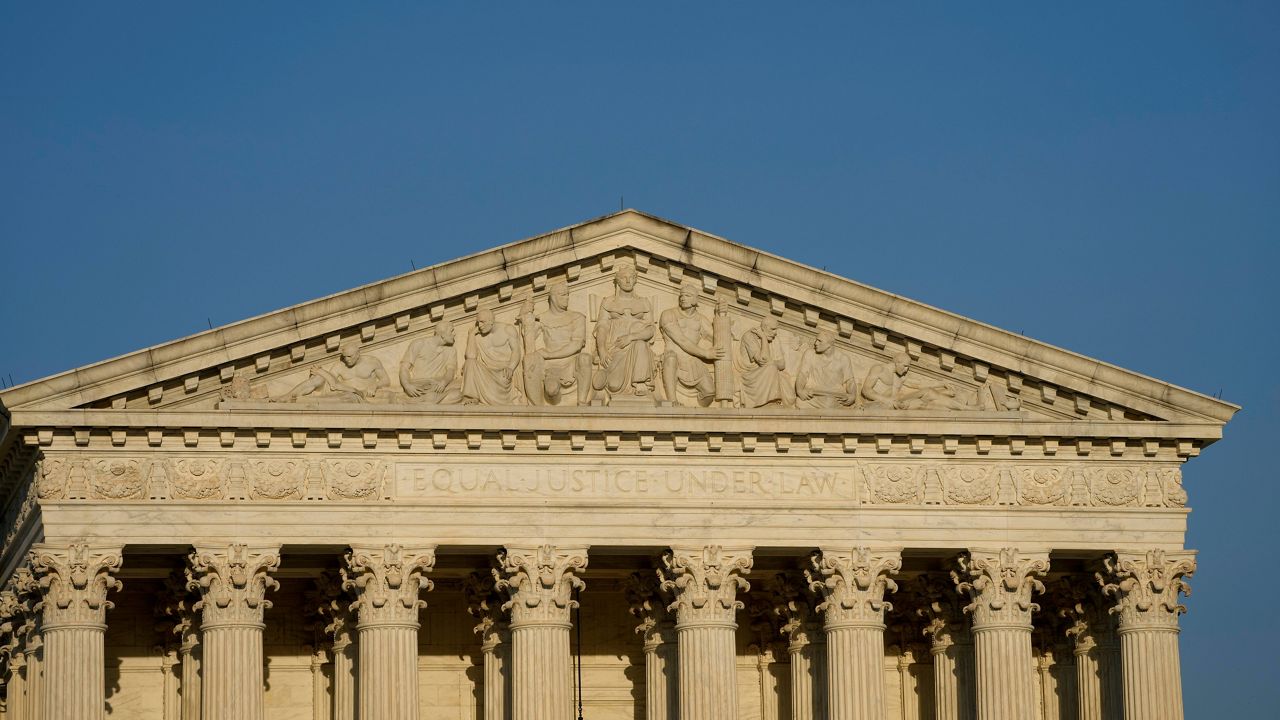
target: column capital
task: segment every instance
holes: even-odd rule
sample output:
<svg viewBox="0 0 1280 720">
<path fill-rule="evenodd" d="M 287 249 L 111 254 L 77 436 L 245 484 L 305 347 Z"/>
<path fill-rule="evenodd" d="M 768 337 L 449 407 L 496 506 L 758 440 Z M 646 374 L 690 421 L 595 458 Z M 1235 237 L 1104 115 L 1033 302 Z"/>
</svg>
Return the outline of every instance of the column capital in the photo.
<svg viewBox="0 0 1280 720">
<path fill-rule="evenodd" d="M 122 589 L 122 584 L 113 576 L 121 568 L 121 547 L 96 546 L 85 543 L 73 543 L 67 546 L 35 545 L 30 554 L 32 572 L 42 593 L 43 622 L 46 630 L 56 629 L 60 626 L 76 626 L 105 628 L 105 612 L 115 605 L 106 598 L 109 591 Z"/>
<path fill-rule="evenodd" d="M 628 603 L 630 613 L 640 621 L 634 631 L 643 637 L 644 652 L 656 652 L 663 644 L 674 642 L 674 618 L 670 611 L 670 597 L 662 588 L 662 582 L 656 570 L 643 570 L 631 574 L 624 581 L 623 587 Z"/>
<path fill-rule="evenodd" d="M 892 609 L 892 604 L 884 600 L 886 593 L 897 591 L 897 583 L 889 577 L 901 570 L 901 550 L 897 548 L 878 548 L 858 547 L 849 551 L 824 549 L 814 552 L 810 558 L 811 567 L 805 571 L 810 587 L 823 600 L 816 608 L 823 614 L 824 626 L 828 629 L 845 626 L 869 625 L 884 628 L 884 611 Z"/>
<path fill-rule="evenodd" d="M 1190 585 L 1183 579 L 1192 575 L 1196 570 L 1195 553 L 1190 551 L 1168 552 L 1161 550 L 1151 550 L 1144 552 L 1119 552 L 1103 559 L 1104 570 L 1096 576 L 1105 595 L 1115 596 L 1115 605 L 1109 610 L 1119 617 L 1119 632 L 1148 629 L 1178 630 L 1178 616 L 1186 612 L 1186 607 L 1179 602 L 1179 595 L 1190 596 Z"/>
<path fill-rule="evenodd" d="M 1101 589 L 1096 583 L 1082 582 L 1080 578 L 1066 577 L 1061 579 L 1057 591 L 1062 603 L 1057 611 L 1059 616 L 1066 621 L 1065 635 L 1073 641 L 1075 655 L 1091 652 L 1100 645 L 1113 645 L 1115 641 L 1113 620 Z"/>
<path fill-rule="evenodd" d="M 942 653 L 958 642 L 968 642 L 969 638 L 964 615 L 965 602 L 951 579 L 935 574 L 924 574 L 919 577 L 917 590 L 921 600 L 915 614 L 924 621 L 923 633 L 931 639 L 931 654 Z"/>
<path fill-rule="evenodd" d="M 491 652 L 504 642 L 505 636 L 509 629 L 507 616 L 503 608 L 504 602 L 492 572 L 477 571 L 470 574 L 464 581 L 463 589 L 468 613 L 478 621 L 472 631 L 481 637 L 481 652 Z"/>
<path fill-rule="evenodd" d="M 821 626 L 821 615 L 817 608 L 817 599 L 807 580 L 790 572 L 777 574 L 771 584 L 775 604 L 773 610 L 782 622 L 780 632 L 788 642 L 788 652 L 793 653 L 801 651 L 804 647 L 823 640 Z"/>
<path fill-rule="evenodd" d="M 185 576 L 175 572 L 164 578 L 164 589 L 155 606 L 155 614 L 158 620 L 157 629 L 164 635 L 159 646 L 165 650 L 174 649 L 183 654 L 189 654 L 199 645 L 199 637 L 197 617 L 195 606 L 199 599 L 190 592 Z"/>
<path fill-rule="evenodd" d="M 202 625 L 206 629 L 222 626 L 250 625 L 262 627 L 264 609 L 271 607 L 271 602 L 265 599 L 266 591 L 279 588 L 278 582 L 269 575 L 280 566 L 279 546 L 250 546 L 240 543 L 232 543 L 225 545 L 197 545 L 188 558 L 187 579 L 189 589 L 199 591 L 201 598 L 192 608 L 202 612 Z"/>
<path fill-rule="evenodd" d="M 740 576 L 749 573 L 753 564 L 751 547 L 726 547 L 718 545 L 701 545 L 697 546 L 672 546 L 663 556 L 664 569 L 660 570 L 661 588 L 674 597 L 669 609 L 676 609 L 677 627 L 685 625 L 727 625 L 736 627 L 735 614 L 744 604 L 736 600 L 736 592 L 749 590 L 750 584 Z"/>
<path fill-rule="evenodd" d="M 973 549 L 957 558 L 958 569 L 951 573 L 958 590 L 972 600 L 964 609 L 973 614 L 973 630 L 979 630 L 992 627 L 1031 627 L 1031 614 L 1040 607 L 1031 600 L 1033 593 L 1044 593 L 1044 585 L 1038 578 L 1048 574 L 1048 552 L 1022 553 L 1015 548 L 1004 548 L 999 550 Z"/>
<path fill-rule="evenodd" d="M 511 627 L 526 625 L 570 625 L 570 611 L 578 604 L 572 599 L 573 591 L 585 589 L 585 583 L 575 575 L 584 570 L 588 562 L 586 546 L 556 546 L 545 544 L 540 546 L 507 545 L 498 555 L 499 568 L 493 570 L 497 588 L 508 593 L 510 598 L 502 607 L 511 613 Z"/>
<path fill-rule="evenodd" d="M 327 636 L 331 647 L 335 652 L 339 652 L 352 644 L 355 621 L 351 607 L 354 601 L 345 587 L 340 570 L 330 569 L 322 573 L 316 578 L 314 587 L 308 594 L 318 620 L 319 630 Z"/>
<path fill-rule="evenodd" d="M 435 565 L 435 546 L 404 547 L 397 543 L 378 546 L 352 546 L 352 550 L 344 556 L 346 565 L 343 569 L 344 587 L 356 593 L 356 600 L 350 607 L 357 612 L 358 628 L 373 625 L 418 625 L 418 611 L 427 605 L 420 597 L 421 592 L 432 590 L 433 584 L 425 576 Z"/>
</svg>

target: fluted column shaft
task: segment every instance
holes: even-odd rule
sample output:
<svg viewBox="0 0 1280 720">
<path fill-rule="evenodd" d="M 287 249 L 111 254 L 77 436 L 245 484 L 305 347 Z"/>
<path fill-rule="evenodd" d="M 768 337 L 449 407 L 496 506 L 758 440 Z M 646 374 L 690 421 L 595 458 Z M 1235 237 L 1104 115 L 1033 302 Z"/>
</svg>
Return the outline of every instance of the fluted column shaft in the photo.
<svg viewBox="0 0 1280 720">
<path fill-rule="evenodd" d="M 740 576 L 749 572 L 752 566 L 751 547 L 674 546 L 663 556 L 662 589 L 673 596 L 676 612 L 676 631 L 678 652 L 679 720 L 736 720 L 738 713 L 736 679 L 736 611 L 744 605 L 736 599 L 736 592 L 749 590 L 750 585 Z"/>
<path fill-rule="evenodd" d="M 33 710 L 40 711 L 44 720 L 100 720 L 105 717 L 105 684 L 104 639 L 106 612 L 113 604 L 106 599 L 108 591 L 122 587 L 113 575 L 121 565 L 120 548 L 93 547 L 77 543 L 64 548 L 38 544 L 31 552 L 32 570 L 43 588 L 42 611 L 42 633 L 44 653 L 44 678 L 42 696 L 37 699 L 32 691 L 39 690 L 40 681 L 33 682 L 31 673 L 27 676 L 28 701 L 25 711 L 30 718 Z"/>
<path fill-rule="evenodd" d="M 356 649 L 349 636 L 334 640 L 333 648 L 333 663 L 332 706 L 331 715 L 333 720 L 355 720 L 357 686 L 356 663 Z"/>
<path fill-rule="evenodd" d="M 571 611 L 576 605 L 572 595 L 586 586 L 577 576 L 587 565 L 587 547 L 523 546 L 508 545 L 499 556 L 499 568 L 495 570 L 496 587 L 509 595 L 510 625 L 512 652 L 512 720 L 546 720 L 572 717 L 574 712 L 572 661 L 570 641 Z"/>
<path fill-rule="evenodd" d="M 504 627 L 501 632 L 494 632 L 491 641 L 482 643 L 483 663 L 483 683 L 484 720 L 508 720 L 511 712 L 511 699 L 509 689 L 511 642 L 509 632 Z"/>
<path fill-rule="evenodd" d="M 1190 589 L 1184 579 L 1195 572 L 1194 552 L 1168 553 L 1159 550 L 1142 553 L 1120 553 L 1106 561 L 1106 570 L 1102 577 L 1104 592 L 1115 597 L 1122 662 L 1124 720 L 1183 720 L 1183 710 L 1178 639 L 1178 616 L 1187 609 L 1179 602 L 1179 594 L 1189 594 Z"/>
<path fill-rule="evenodd" d="M 181 715 L 180 674 L 179 666 L 180 658 L 177 649 L 171 648 L 165 651 L 161 659 L 161 669 L 163 677 L 163 720 L 179 720 Z"/>
<path fill-rule="evenodd" d="M 974 720 L 975 715 L 973 657 L 973 648 L 967 631 L 962 633 L 952 630 L 944 634 L 934 634 L 930 649 L 933 663 L 934 708 L 936 720 Z"/>
<path fill-rule="evenodd" d="M 959 569 L 953 576 L 960 591 L 970 596 L 972 602 L 967 608 L 973 615 L 972 631 L 976 680 L 977 720 L 1025 720 L 1037 713 L 1035 669 L 1032 665 L 1032 612 L 1040 607 L 1031 601 L 1032 593 L 1044 592 L 1044 585 L 1033 576 L 1043 576 L 1048 570 L 1047 553 L 1023 554 L 1012 547 L 999 550 L 972 550 L 959 560 Z"/>
<path fill-rule="evenodd" d="M 279 547 L 250 547 L 243 544 L 213 546 L 197 546 L 189 559 L 188 575 L 190 588 L 199 591 L 201 598 L 194 608 L 201 611 L 202 676 L 201 685 L 201 720 L 264 720 L 263 642 L 264 611 L 272 605 L 265 597 L 267 591 L 279 585 L 269 574 L 280 566 Z"/>
<path fill-rule="evenodd" d="M 642 636 L 645 662 L 645 720 L 676 720 L 678 709 L 678 653 L 675 628 L 675 619 L 669 608 L 671 595 L 663 591 L 659 574 L 652 570 L 635 572 L 628 577 L 624 585 L 630 613 L 640 621 L 634 631 Z"/>
<path fill-rule="evenodd" d="M 183 642 L 179 649 L 181 679 L 179 688 L 181 704 L 180 715 L 181 720 L 200 720 L 201 703 L 200 682 L 200 652 L 195 633 L 192 633 L 192 642 Z"/>
<path fill-rule="evenodd" d="M 9 668 L 10 678 L 6 690 L 8 716 L 14 720 L 30 720 L 27 711 L 27 699 L 25 670 L 24 665 L 26 661 L 14 659 L 10 661 Z"/>
<path fill-rule="evenodd" d="M 359 641 L 359 690 L 358 697 L 359 717 L 380 720 L 417 720 L 419 713 L 419 692 L 417 659 L 419 612 L 426 604 L 419 595 L 433 586 L 425 576 L 435 564 L 434 547 L 408 547 L 392 544 L 377 547 L 354 546 L 346 557 L 345 586 L 357 595 L 352 607 L 357 613 L 357 629 Z"/>
<path fill-rule="evenodd" d="M 646 720 L 676 720 L 679 701 L 679 684 L 677 671 L 678 657 L 678 647 L 672 629 L 670 638 L 663 642 L 645 645 L 644 650 L 646 677 Z"/>
<path fill-rule="evenodd" d="M 827 720 L 827 693 L 825 683 L 827 675 L 827 647 L 820 628 L 814 628 L 798 640 L 794 637 L 788 645 L 790 662 L 791 696 L 791 716 L 793 720 Z"/>
<path fill-rule="evenodd" d="M 808 574 L 811 589 L 823 599 L 818 609 L 822 616 L 827 649 L 828 709 L 831 718 L 839 720 L 883 720 L 886 714 L 884 671 L 884 612 L 893 606 L 884 599 L 886 594 L 896 591 L 898 585 L 889 577 L 901 568 L 900 549 L 857 547 L 853 551 L 825 549 L 813 554 Z"/>
</svg>

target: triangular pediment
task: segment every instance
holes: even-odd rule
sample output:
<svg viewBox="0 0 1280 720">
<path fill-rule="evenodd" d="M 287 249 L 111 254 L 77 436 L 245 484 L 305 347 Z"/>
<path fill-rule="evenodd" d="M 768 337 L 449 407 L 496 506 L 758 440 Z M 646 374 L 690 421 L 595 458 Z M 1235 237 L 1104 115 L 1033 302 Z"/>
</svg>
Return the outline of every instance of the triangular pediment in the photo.
<svg viewBox="0 0 1280 720">
<path fill-rule="evenodd" d="M 637 211 L 625 211 L 20 386 L 0 394 L 5 408 L 37 410 L 100 409 L 213 410 L 271 403 L 304 411 L 340 403 L 427 411 L 463 400 L 500 411 L 510 405 L 669 404 L 741 409 L 783 405 L 801 413 L 931 412 L 1024 417 L 1039 420 L 1226 422 L 1236 406 L 1001 330 Z M 709 355 L 722 348 L 718 362 L 696 359 L 670 337 L 683 327 Z M 549 294 L 558 286 L 567 287 L 567 308 L 551 308 Z M 476 337 L 477 318 L 482 312 L 494 319 L 492 334 Z M 653 327 L 651 340 L 618 329 L 618 323 Z M 696 296 L 698 307 L 678 315 L 681 289 Z M 623 270 L 635 276 L 635 288 L 620 292 L 616 283 Z M 344 369 L 343 350 L 359 349 L 354 368 Z M 463 387 L 468 362 L 485 366 Z M 455 332 L 452 347 L 438 339 L 447 324 Z M 501 366 L 514 361 L 508 387 Z M 666 372 L 677 378 L 671 399 Z M 776 325 L 773 342 L 760 341 Z M 540 352 L 549 360 L 527 360 Z"/>
</svg>

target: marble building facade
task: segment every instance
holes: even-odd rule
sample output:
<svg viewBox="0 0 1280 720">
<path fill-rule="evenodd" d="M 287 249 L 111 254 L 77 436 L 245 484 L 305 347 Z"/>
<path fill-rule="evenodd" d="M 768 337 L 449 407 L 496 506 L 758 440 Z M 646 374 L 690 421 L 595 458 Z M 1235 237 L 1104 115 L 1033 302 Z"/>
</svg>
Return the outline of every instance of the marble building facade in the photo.
<svg viewBox="0 0 1280 720">
<path fill-rule="evenodd" d="M 592 720 L 1175 720 L 1182 717 L 1177 628 L 1196 555 L 1184 545 L 1188 511 L 1182 466 L 1217 438 L 1238 407 L 635 211 L 626 211 L 0 392 L 0 480 L 5 534 L 0 563 L 0 672 L 5 720 L 408 720 L 567 720 L 581 715 Z"/>
</svg>

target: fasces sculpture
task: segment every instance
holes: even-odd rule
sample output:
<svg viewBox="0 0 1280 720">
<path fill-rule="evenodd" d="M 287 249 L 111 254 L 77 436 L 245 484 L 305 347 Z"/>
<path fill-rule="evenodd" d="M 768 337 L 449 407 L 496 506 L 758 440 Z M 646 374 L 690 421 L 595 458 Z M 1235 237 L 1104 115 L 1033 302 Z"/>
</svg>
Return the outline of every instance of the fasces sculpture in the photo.
<svg viewBox="0 0 1280 720">
<path fill-rule="evenodd" d="M 389 386 L 390 380 L 381 362 L 376 358 L 363 354 L 358 341 L 350 340 L 339 346 L 340 361 L 327 370 L 320 367 L 312 368 L 308 378 L 276 400 L 280 402 L 294 402 L 304 396 L 331 401 L 361 403 L 371 401 L 378 397 L 378 392 Z"/>
<path fill-rule="evenodd" d="M 521 360 L 523 344 L 520 334 L 512 325 L 496 321 L 492 310 L 484 309 L 477 313 L 474 331 L 469 338 L 463 373 L 462 399 L 465 404 L 513 405 L 518 403 L 513 381 Z"/>
<path fill-rule="evenodd" d="M 854 367 L 850 358 L 845 354 L 838 351 L 835 345 L 835 333 L 824 329 L 817 334 L 810 348 L 806 349 L 796 370 L 796 388 L 797 404 L 801 407 L 827 409 L 856 406 L 858 399 Z"/>
<path fill-rule="evenodd" d="M 399 380 L 405 395 L 415 401 L 433 404 L 456 404 L 462 401 L 462 387 L 459 379 L 454 327 L 448 323 L 440 323 L 433 335 L 411 342 L 401 361 L 399 371 Z"/>
<path fill-rule="evenodd" d="M 624 258 L 616 263 L 614 283 L 616 292 L 602 301 L 595 329 L 596 361 L 598 365 L 592 380 L 593 391 L 605 391 L 610 402 L 620 397 L 649 398 L 654 390 L 654 360 L 650 344 L 655 335 L 653 312 L 650 300 L 634 293 L 638 274 L 634 261 Z"/>
<path fill-rule="evenodd" d="M 699 286 L 689 281 L 680 287 L 677 307 L 663 311 L 658 324 L 667 345 L 662 357 L 662 379 L 667 400 L 676 405 L 681 405 L 679 394 L 682 389 L 696 395 L 697 404 L 705 407 L 718 397 L 717 386 L 720 379 L 713 376 L 711 365 L 727 357 L 729 350 L 727 346 L 717 344 L 712 321 L 698 312 L 699 298 Z M 723 317 L 727 312 L 723 301 L 717 304 L 716 314 Z M 722 367 L 717 367 L 715 372 L 722 372 Z"/>
<path fill-rule="evenodd" d="M 560 403 L 562 392 L 576 386 L 578 405 L 585 405 L 590 401 L 592 357 L 584 350 L 586 343 L 586 317 L 581 313 L 568 309 L 569 295 L 568 284 L 563 281 L 554 281 L 548 285 L 548 310 L 540 316 L 534 315 L 532 299 L 528 299 L 522 305 L 519 322 L 523 340 L 523 376 L 525 392 L 530 403 L 534 405 L 555 405 Z"/>
<path fill-rule="evenodd" d="M 740 341 L 739 347 L 740 395 L 742 405 L 750 409 L 772 405 L 791 407 L 795 405 L 795 383 L 787 376 L 785 359 L 774 347 L 778 332 L 777 321 L 771 317 L 766 317 L 757 326 L 746 331 Z"/>
</svg>

